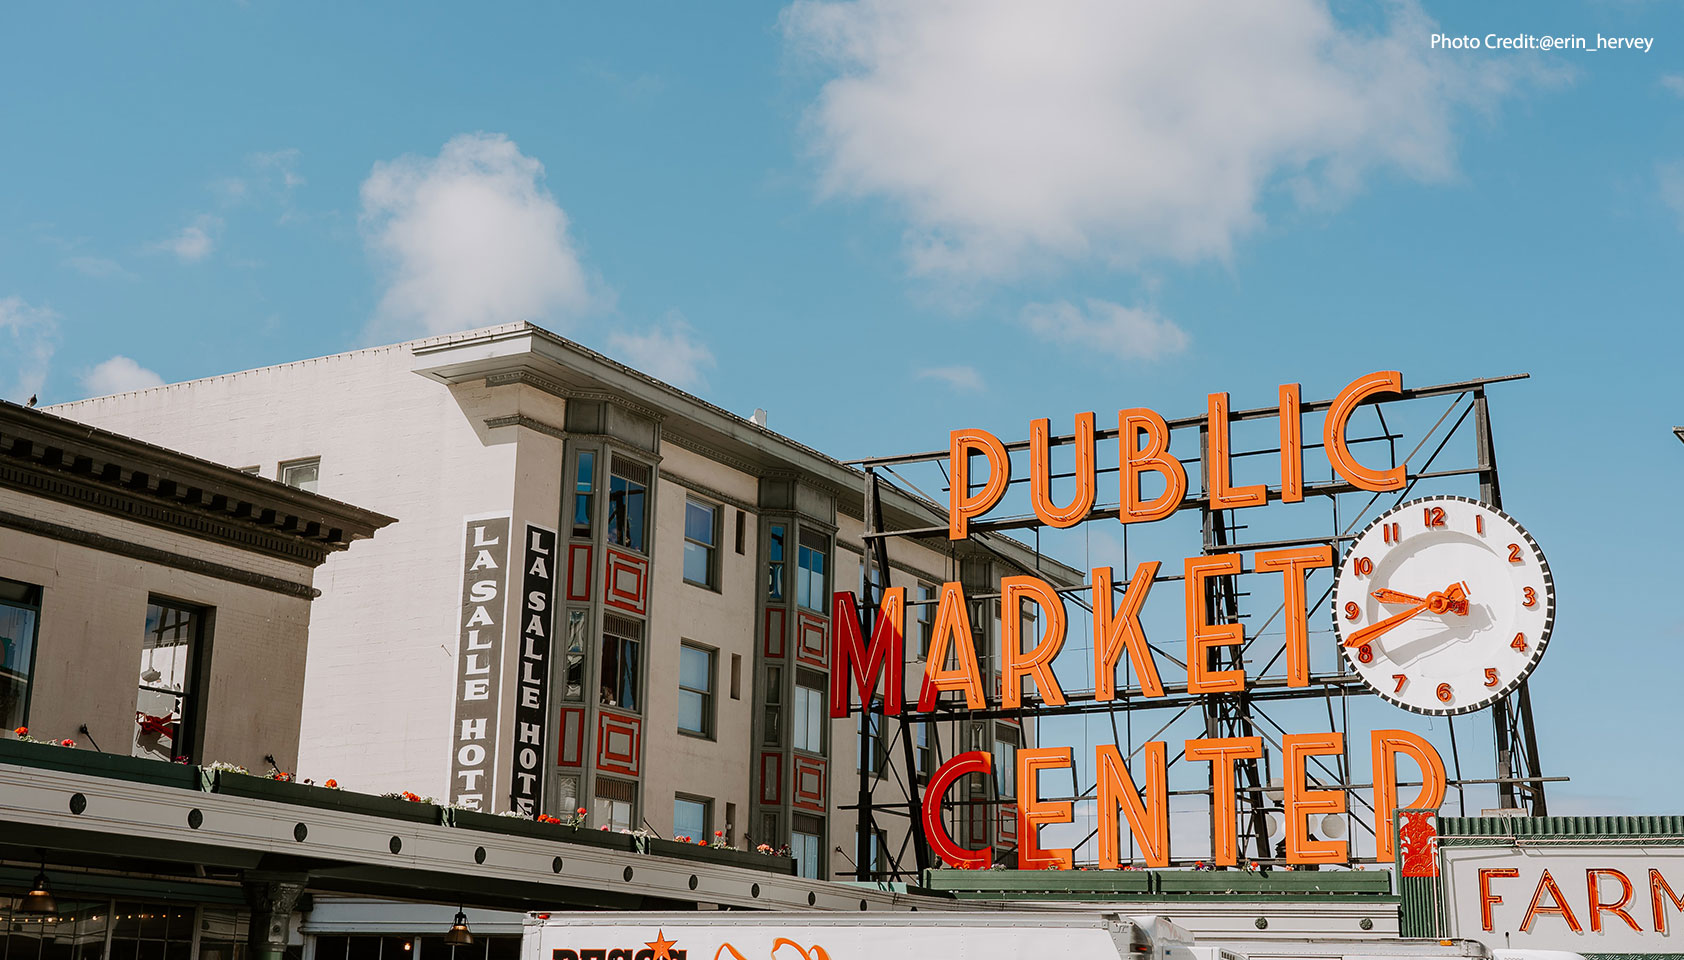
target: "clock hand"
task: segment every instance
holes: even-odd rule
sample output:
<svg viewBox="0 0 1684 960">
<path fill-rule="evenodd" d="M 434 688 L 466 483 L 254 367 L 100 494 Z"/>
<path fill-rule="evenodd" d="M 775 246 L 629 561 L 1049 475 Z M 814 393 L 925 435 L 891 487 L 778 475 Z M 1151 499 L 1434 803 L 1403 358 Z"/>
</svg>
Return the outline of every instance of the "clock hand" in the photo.
<svg viewBox="0 0 1684 960">
<path fill-rule="evenodd" d="M 1420 604 L 1427 603 L 1425 599 L 1390 589 L 1379 589 L 1372 592 L 1371 596 L 1383 603 L 1401 603 Z"/>
<path fill-rule="evenodd" d="M 1435 593 L 1430 596 L 1428 600 L 1420 603 L 1410 609 L 1358 630 L 1343 643 L 1344 647 L 1360 647 L 1402 623 L 1427 610 L 1431 599 L 1440 596 Z"/>
</svg>

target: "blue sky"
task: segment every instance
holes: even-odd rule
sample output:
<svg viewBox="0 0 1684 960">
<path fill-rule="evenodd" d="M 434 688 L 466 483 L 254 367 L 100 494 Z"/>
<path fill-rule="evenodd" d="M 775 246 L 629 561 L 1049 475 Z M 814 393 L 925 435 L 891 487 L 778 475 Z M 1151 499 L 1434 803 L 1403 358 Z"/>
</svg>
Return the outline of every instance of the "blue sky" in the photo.
<svg viewBox="0 0 1684 960">
<path fill-rule="evenodd" d="M 1670 668 L 1684 634 L 1673 578 L 1682 530 L 1671 490 L 1684 467 L 1676 386 L 1684 283 L 1684 13 L 1669 3 L 1373 6 L 1296 0 L 1214 17 L 1192 5 L 1025 7 L 755 3 L 624 8 L 227 4 L 6 8 L 0 33 L 0 395 L 53 402 L 152 382 L 181 380 L 507 319 L 534 319 L 743 413 L 767 407 L 774 428 L 843 457 L 943 446 L 948 428 L 975 424 L 1022 437 L 1030 418 L 1148 404 L 1174 417 L 1202 410 L 1206 391 L 1229 389 L 1238 408 L 1268 404 L 1283 381 L 1321 398 L 1366 370 L 1397 367 L 1413 385 L 1527 371 L 1534 378 L 1494 394 L 1507 507 L 1538 535 L 1562 584 L 1556 642 L 1534 680 L 1547 770 L 1576 779 L 1557 793 L 1594 812 L 1675 812 L 1684 775 L 1647 751 L 1681 721 Z M 1650 52 L 1432 50 L 1434 35 L 1651 36 Z"/>
</svg>

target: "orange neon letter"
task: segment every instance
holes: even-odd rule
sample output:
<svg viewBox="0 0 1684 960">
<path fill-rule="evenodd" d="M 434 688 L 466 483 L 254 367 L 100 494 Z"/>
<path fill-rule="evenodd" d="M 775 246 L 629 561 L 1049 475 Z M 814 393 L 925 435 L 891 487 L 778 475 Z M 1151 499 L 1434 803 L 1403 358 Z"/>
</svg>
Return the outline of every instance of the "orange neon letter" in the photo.
<svg viewBox="0 0 1684 960">
<path fill-rule="evenodd" d="M 1598 868 L 1587 870 L 1587 882 L 1589 890 L 1590 916 L 1590 928 L 1592 932 L 1602 932 L 1602 913 L 1607 912 L 1618 916 L 1634 931 L 1642 932 L 1642 929 L 1624 909 L 1631 901 L 1634 895 L 1634 888 L 1630 879 L 1621 871 L 1615 869 Z M 1600 896 L 1600 879 L 1605 876 L 1612 877 L 1618 881 L 1621 887 L 1620 899 L 1612 904 L 1605 903 Z"/>
<path fill-rule="evenodd" d="M 1073 822 L 1073 803 L 1069 801 L 1043 801 L 1038 799 L 1038 773 L 1044 769 L 1068 769 L 1072 766 L 1071 749 L 1067 747 L 1046 747 L 1042 748 L 1022 748 L 1017 751 L 1017 799 L 1019 814 L 1018 869 L 1073 869 L 1073 851 L 1069 848 L 1041 849 L 1038 840 L 1038 827 L 1048 824 Z"/>
<path fill-rule="evenodd" d="M 1119 411 L 1119 434 L 1121 502 L 1118 519 L 1124 523 L 1159 520 L 1175 512 L 1186 494 L 1187 482 L 1185 470 L 1179 461 L 1168 453 L 1170 430 L 1161 416 L 1146 407 Z M 1142 502 L 1138 475 L 1147 471 L 1162 473 L 1167 485 L 1162 494 L 1150 502 Z M 1140 434 L 1146 435 L 1146 446 L 1140 446 Z"/>
<path fill-rule="evenodd" d="M 1148 866 L 1158 868 L 1169 866 L 1169 839 L 1166 748 L 1164 741 L 1150 741 L 1143 746 L 1146 784 L 1143 793 L 1137 790 L 1133 779 L 1117 747 L 1112 744 L 1099 744 L 1096 748 L 1096 764 L 1099 862 L 1102 868 L 1120 868 L 1120 826 L 1118 820 L 1119 806 L 1123 810 L 1132 833 L 1141 848 Z"/>
<path fill-rule="evenodd" d="M 989 751 L 971 751 L 958 754 L 937 768 L 926 787 L 921 811 L 925 836 L 931 848 L 949 866 L 962 869 L 985 869 L 991 865 L 993 852 L 992 847 L 973 849 L 960 846 L 949 835 L 943 823 L 942 810 L 946 795 L 955 781 L 967 774 L 989 775 L 992 771 L 992 759 Z"/>
<path fill-rule="evenodd" d="M 1283 608 L 1288 687 L 1308 687 L 1310 669 L 1308 643 L 1307 611 L 1305 604 L 1305 572 L 1310 569 L 1333 566 L 1332 546 L 1321 545 L 1256 553 L 1255 566 L 1256 571 L 1279 570 L 1284 576 Z"/>
<path fill-rule="evenodd" d="M 850 678 L 858 686 L 861 704 L 871 704 L 880 677 L 884 680 L 883 713 L 891 717 L 901 713 L 904 693 L 904 667 L 903 636 L 906 592 L 904 586 L 885 589 L 868 649 L 862 640 L 855 598 L 852 592 L 836 592 L 833 598 L 833 618 L 836 660 L 831 674 L 830 709 L 832 718 L 848 717 L 851 707 Z"/>
<path fill-rule="evenodd" d="M 1032 421 L 1030 447 L 1031 452 L 1030 479 L 1032 508 L 1037 517 L 1051 527 L 1066 528 L 1081 522 L 1093 507 L 1096 492 L 1095 455 L 1095 415 L 1091 412 L 1077 414 L 1075 421 L 1075 450 L 1074 479 L 1077 487 L 1072 502 L 1064 508 L 1055 507 L 1051 498 L 1052 476 L 1048 419 L 1043 418 Z"/>
<path fill-rule="evenodd" d="M 1244 642 L 1243 626 L 1238 623 L 1217 625 L 1209 622 L 1207 599 L 1207 581 L 1210 577 L 1240 574 L 1242 567 L 1241 557 L 1238 553 L 1186 558 L 1184 569 L 1184 589 L 1186 613 L 1187 660 L 1187 692 L 1192 695 L 1243 691 L 1245 684 L 1243 669 L 1213 670 L 1207 654 L 1213 647 L 1237 645 Z"/>
<path fill-rule="evenodd" d="M 1212 764 L 1211 777 L 1213 796 L 1213 861 L 1219 865 L 1235 865 L 1237 861 L 1236 785 L 1234 767 L 1235 760 L 1261 757 L 1263 752 L 1261 737 L 1194 739 L 1186 741 L 1184 756 L 1189 761 L 1208 761 Z"/>
<path fill-rule="evenodd" d="M 1282 741 L 1284 752 L 1284 802 L 1286 858 L 1289 863 L 1343 863 L 1347 858 L 1347 845 L 1345 840 L 1310 839 L 1306 820 L 1307 816 L 1345 813 L 1345 794 L 1338 790 L 1311 790 L 1307 784 L 1307 756 L 1339 754 L 1343 751 L 1343 735 L 1334 731 L 1328 733 L 1285 735 Z"/>
<path fill-rule="evenodd" d="M 1138 619 L 1159 567 L 1158 561 L 1147 561 L 1138 565 L 1129 581 L 1120 606 L 1113 610 L 1111 603 L 1112 590 L 1111 567 L 1093 569 L 1091 595 L 1094 621 L 1095 701 L 1114 701 L 1116 693 L 1116 664 L 1126 646 L 1134 670 L 1139 676 L 1142 693 L 1147 697 L 1162 697 L 1164 692 L 1144 630 Z"/>
<path fill-rule="evenodd" d="M 967 538 L 969 521 L 984 514 L 998 502 L 1007 490 L 1010 477 L 1010 460 L 1005 447 L 997 437 L 985 430 L 953 430 L 950 439 L 950 540 L 961 540 Z M 970 461 L 973 453 L 982 453 L 989 464 L 989 475 L 981 490 L 973 496 L 971 492 Z"/>
<path fill-rule="evenodd" d="M 1208 471 L 1209 502 L 1212 509 L 1224 509 L 1262 506 L 1267 503 L 1267 487 L 1262 484 L 1235 487 L 1231 485 L 1229 410 L 1229 395 L 1225 392 L 1209 394 L 1207 423 L 1209 446 L 1206 464 Z"/>
<path fill-rule="evenodd" d="M 986 707 L 982 678 L 978 664 L 961 584 L 957 582 L 943 583 L 917 709 L 922 713 L 933 710 L 941 693 L 950 690 L 964 691 L 967 709 L 978 710 Z M 958 665 L 951 669 L 946 666 L 951 651 Z"/>
<path fill-rule="evenodd" d="M 1653 926 L 1657 933 L 1664 935 L 1667 931 L 1667 918 L 1664 907 L 1665 902 L 1669 900 L 1675 910 L 1684 910 L 1684 898 L 1674 892 L 1658 869 L 1651 868 L 1648 872 L 1651 895 Z"/>
<path fill-rule="evenodd" d="M 1051 665 L 1066 639 L 1066 616 L 1061 597 L 1051 585 L 1037 577 L 1020 576 L 1002 578 L 1001 656 L 1002 662 L 1003 706 L 1008 709 L 1019 708 L 1022 702 L 1022 681 L 1024 677 L 1033 677 L 1039 697 L 1046 704 L 1061 706 L 1066 702 Z M 1045 615 L 1046 631 L 1034 648 L 1026 653 L 1022 649 L 1022 602 L 1026 599 L 1036 603 Z"/>
<path fill-rule="evenodd" d="M 1303 453 L 1300 388 L 1298 384 L 1281 385 L 1279 392 L 1279 420 L 1281 487 L 1281 501 L 1286 503 L 1301 502 L 1304 496 L 1303 479 Z"/>
<path fill-rule="evenodd" d="M 1492 906 L 1504 903 L 1502 896 L 1491 892 L 1490 879 L 1515 878 L 1519 876 L 1519 870 L 1514 868 L 1482 868 L 1477 871 L 1481 909 L 1482 931 L 1493 932 Z"/>
<path fill-rule="evenodd" d="M 1324 423 L 1324 445 L 1332 467 L 1344 478 L 1359 489 L 1381 492 L 1402 489 L 1405 484 L 1405 468 L 1401 465 L 1383 470 L 1374 470 L 1359 464 L 1349 451 L 1345 435 L 1349 418 L 1362 401 L 1374 395 L 1402 392 L 1401 373 L 1395 371 L 1374 372 L 1354 381 L 1338 394 L 1327 413 Z"/>
<path fill-rule="evenodd" d="M 1438 808 L 1443 802 L 1447 784 L 1445 766 L 1432 744 L 1415 733 L 1403 730 L 1374 730 L 1371 735 L 1371 746 L 1376 836 L 1376 856 L 1382 863 L 1391 862 L 1395 858 L 1394 813 L 1397 808 L 1397 754 L 1406 754 L 1414 760 L 1422 773 L 1423 783 L 1416 797 L 1406 808 Z"/>
<path fill-rule="evenodd" d="M 1537 917 L 1541 915 L 1555 915 L 1562 918 L 1572 933 L 1582 933 L 1582 929 L 1556 882 L 1548 869 L 1545 869 L 1522 921 L 1520 928 L 1521 932 L 1528 932 Z M 1543 898 L 1547 891 L 1554 905 L 1543 905 Z"/>
</svg>

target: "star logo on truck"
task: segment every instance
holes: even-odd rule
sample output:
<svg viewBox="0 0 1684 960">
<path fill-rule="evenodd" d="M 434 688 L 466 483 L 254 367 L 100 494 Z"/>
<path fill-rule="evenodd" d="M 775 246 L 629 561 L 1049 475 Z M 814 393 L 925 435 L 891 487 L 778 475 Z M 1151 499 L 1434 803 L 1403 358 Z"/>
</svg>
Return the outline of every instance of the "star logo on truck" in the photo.
<svg viewBox="0 0 1684 960">
<path fill-rule="evenodd" d="M 669 941 L 664 938 L 664 930 L 658 930 L 656 941 L 644 943 L 654 953 L 654 960 L 671 960 L 670 949 L 676 945 L 676 940 Z"/>
</svg>

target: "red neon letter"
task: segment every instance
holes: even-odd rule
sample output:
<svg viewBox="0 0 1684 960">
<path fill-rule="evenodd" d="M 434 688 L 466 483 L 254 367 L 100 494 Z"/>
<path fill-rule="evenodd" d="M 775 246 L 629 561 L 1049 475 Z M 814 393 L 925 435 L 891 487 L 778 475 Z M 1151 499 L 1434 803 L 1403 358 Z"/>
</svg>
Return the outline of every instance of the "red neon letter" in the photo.
<svg viewBox="0 0 1684 960">
<path fill-rule="evenodd" d="M 1482 868 L 1477 871 L 1481 909 L 1482 930 L 1488 932 L 1493 931 L 1492 906 L 1504 903 L 1503 898 L 1490 890 L 1490 880 L 1496 878 L 1515 878 L 1519 876 L 1518 868 Z"/>
<path fill-rule="evenodd" d="M 1574 933 L 1582 933 L 1582 928 L 1568 905 L 1559 887 L 1548 869 L 1545 869 L 1522 921 L 1520 928 L 1521 932 L 1530 932 L 1531 926 L 1538 915 L 1559 915 L 1567 924 L 1570 931 Z M 1546 891 L 1555 905 L 1547 906 L 1542 903 Z"/>
<path fill-rule="evenodd" d="M 1146 782 L 1143 796 L 1137 787 L 1116 745 L 1101 744 L 1096 747 L 1096 772 L 1098 803 L 1098 841 L 1100 867 L 1114 869 L 1120 867 L 1118 808 L 1122 808 L 1132 833 L 1140 845 L 1148 866 L 1160 868 L 1169 866 L 1169 840 L 1166 747 L 1163 741 L 1150 741 L 1143 746 Z"/>
<path fill-rule="evenodd" d="M 1163 418 L 1149 408 L 1135 408 L 1119 412 L 1119 434 L 1121 501 L 1118 518 L 1124 523 L 1151 521 L 1168 516 L 1178 509 L 1187 487 L 1186 473 L 1178 459 L 1167 455 L 1171 433 Z M 1163 473 L 1167 487 L 1159 497 L 1144 504 L 1141 499 L 1139 474 L 1147 471 Z M 1146 446 L 1140 447 L 1140 434 L 1146 434 Z"/>
<path fill-rule="evenodd" d="M 833 618 L 836 660 L 831 675 L 830 715 L 834 718 L 848 717 L 851 707 L 850 678 L 857 684 L 862 704 L 869 704 L 875 695 L 879 678 L 884 679 L 883 712 L 890 717 L 902 712 L 904 678 L 903 629 L 905 605 L 905 587 L 890 587 L 885 590 L 868 649 L 862 641 L 854 595 L 850 592 L 836 592 L 833 598 Z"/>
<path fill-rule="evenodd" d="M 934 709 L 941 692 L 961 689 L 964 693 L 968 709 L 982 709 L 986 706 L 981 675 L 978 665 L 961 585 L 958 581 L 943 584 L 918 704 L 919 712 L 928 712 Z M 957 666 L 951 670 L 946 668 L 950 646 L 957 660 Z"/>
<path fill-rule="evenodd" d="M 1279 425 L 1280 445 L 1281 501 L 1287 503 L 1302 502 L 1304 493 L 1303 489 L 1302 434 L 1300 390 L 1299 384 L 1287 384 L 1280 387 Z"/>
<path fill-rule="evenodd" d="M 1263 552 L 1255 555 L 1256 571 L 1279 570 L 1284 576 L 1284 624 L 1288 687 L 1309 686 L 1309 662 L 1307 614 L 1305 604 L 1305 570 L 1333 566 L 1332 548 L 1327 545 Z"/>
<path fill-rule="evenodd" d="M 1602 928 L 1601 913 L 1606 912 L 1612 913 L 1621 918 L 1634 931 L 1642 932 L 1642 929 L 1624 909 L 1632 900 L 1634 893 L 1633 884 L 1623 872 L 1613 869 L 1588 869 L 1587 874 L 1587 883 L 1589 891 L 1590 913 L 1590 927 L 1592 932 L 1600 932 Z M 1600 879 L 1605 876 L 1616 878 L 1621 886 L 1621 897 L 1616 903 L 1608 904 L 1603 902 L 1600 895 Z"/>
<path fill-rule="evenodd" d="M 1073 822 L 1073 803 L 1069 801 L 1043 801 L 1038 799 L 1038 774 L 1043 769 L 1069 768 L 1072 764 L 1070 747 L 1046 747 L 1042 748 L 1022 748 L 1017 751 L 1017 777 L 1019 821 L 1018 869 L 1073 869 L 1073 851 L 1069 848 L 1041 849 L 1038 840 L 1038 827 L 1048 824 Z"/>
<path fill-rule="evenodd" d="M 1213 393 L 1208 395 L 1208 413 L 1207 420 L 1209 447 L 1206 463 L 1209 472 L 1208 481 L 1211 509 L 1224 509 L 1262 506 L 1267 504 L 1267 488 L 1263 484 L 1235 487 L 1231 485 L 1231 475 L 1229 428 L 1229 397 L 1227 393 Z"/>
<path fill-rule="evenodd" d="M 1656 932 L 1662 934 L 1667 933 L 1667 918 L 1664 908 L 1664 903 L 1669 900 L 1674 909 L 1684 910 L 1684 897 L 1675 894 L 1658 869 L 1651 868 L 1648 872 L 1651 894 L 1653 925 Z"/>
<path fill-rule="evenodd" d="M 1373 773 L 1377 857 L 1383 864 L 1395 858 L 1394 812 L 1397 808 L 1397 771 L 1396 756 L 1401 753 L 1413 758 L 1421 770 L 1423 782 L 1419 794 L 1406 808 L 1437 808 L 1443 803 L 1447 782 L 1446 772 L 1442 761 L 1431 743 L 1414 733 L 1402 730 L 1374 730 L 1371 735 L 1371 757 Z"/>
<path fill-rule="evenodd" d="M 946 795 L 954 782 L 966 774 L 981 774 L 986 776 L 992 772 L 992 758 L 988 751 L 971 751 L 956 755 L 940 766 L 933 774 L 926 788 L 922 813 L 924 832 L 928 843 L 940 859 L 954 868 L 967 869 L 985 869 L 992 863 L 992 847 L 971 849 L 959 846 L 947 832 L 943 823 L 942 808 Z"/>
<path fill-rule="evenodd" d="M 1237 834 L 1234 761 L 1244 758 L 1257 758 L 1263 756 L 1261 737 L 1196 739 L 1186 741 L 1184 755 L 1188 761 L 1209 761 L 1212 766 L 1211 778 L 1213 793 L 1213 861 L 1219 865 L 1235 865 L 1237 861 Z"/>
<path fill-rule="evenodd" d="M 1356 488 L 1380 492 L 1402 489 L 1405 484 L 1405 468 L 1401 465 L 1384 470 L 1374 470 L 1359 464 L 1349 451 L 1345 435 L 1349 418 L 1360 403 L 1372 395 L 1401 392 L 1401 373 L 1394 371 L 1372 373 L 1354 381 L 1338 394 L 1327 414 L 1324 424 L 1324 445 L 1333 468 Z"/>
<path fill-rule="evenodd" d="M 1002 578 L 1001 620 L 1002 698 L 1005 709 L 1021 707 L 1023 677 L 1033 677 L 1040 699 L 1049 705 L 1062 706 L 1066 700 L 1050 665 L 1065 641 L 1066 617 L 1061 598 L 1051 585 L 1036 577 L 1020 576 Z M 1037 604 L 1045 615 L 1047 625 L 1044 635 L 1033 649 L 1026 653 L 1021 649 L 1023 617 L 1019 614 L 1024 598 Z"/>
<path fill-rule="evenodd" d="M 1125 647 L 1140 681 L 1142 693 L 1148 697 L 1162 697 L 1164 692 L 1144 630 L 1138 618 L 1159 567 L 1158 561 L 1147 561 L 1138 565 L 1129 581 L 1120 606 L 1113 611 L 1112 601 L 1111 567 L 1093 569 L 1091 594 L 1094 621 L 1095 699 L 1101 702 L 1115 700 L 1116 688 L 1115 666 Z"/>
<path fill-rule="evenodd" d="M 1243 691 L 1245 684 L 1244 669 L 1212 670 L 1207 660 L 1207 651 L 1212 647 L 1242 644 L 1245 637 L 1240 623 L 1215 625 L 1208 622 L 1206 581 L 1211 577 L 1240 574 L 1242 567 L 1241 557 L 1238 553 L 1186 558 L 1185 563 L 1184 593 L 1186 610 L 1188 694 L 1199 694 Z"/>
<path fill-rule="evenodd" d="M 1063 508 L 1055 507 L 1051 500 L 1052 472 L 1050 450 L 1049 421 L 1044 418 L 1031 421 L 1031 453 L 1030 480 L 1032 509 L 1039 519 L 1055 528 L 1066 528 L 1081 522 L 1092 508 L 1096 491 L 1094 423 L 1095 419 L 1093 412 L 1077 414 L 1075 421 L 1075 461 L 1073 470 L 1076 490 L 1071 504 Z"/>
<path fill-rule="evenodd" d="M 1330 755 L 1343 753 L 1343 734 L 1329 733 L 1285 735 L 1282 741 L 1284 752 L 1284 802 L 1286 857 L 1289 863 L 1343 863 L 1347 858 L 1346 840 L 1310 839 L 1306 818 L 1312 815 L 1320 816 L 1345 813 L 1345 794 L 1339 790 L 1311 790 L 1307 784 L 1307 757 L 1314 755 Z"/>
<path fill-rule="evenodd" d="M 961 540 L 967 538 L 969 520 L 984 514 L 998 502 L 1007 489 L 1010 476 L 1010 460 L 1004 445 L 990 432 L 978 430 L 956 430 L 951 433 L 950 460 L 951 477 L 950 488 L 950 540 Z M 981 491 L 972 497 L 970 490 L 970 459 L 973 452 L 982 452 L 989 465 L 989 476 Z"/>
</svg>

